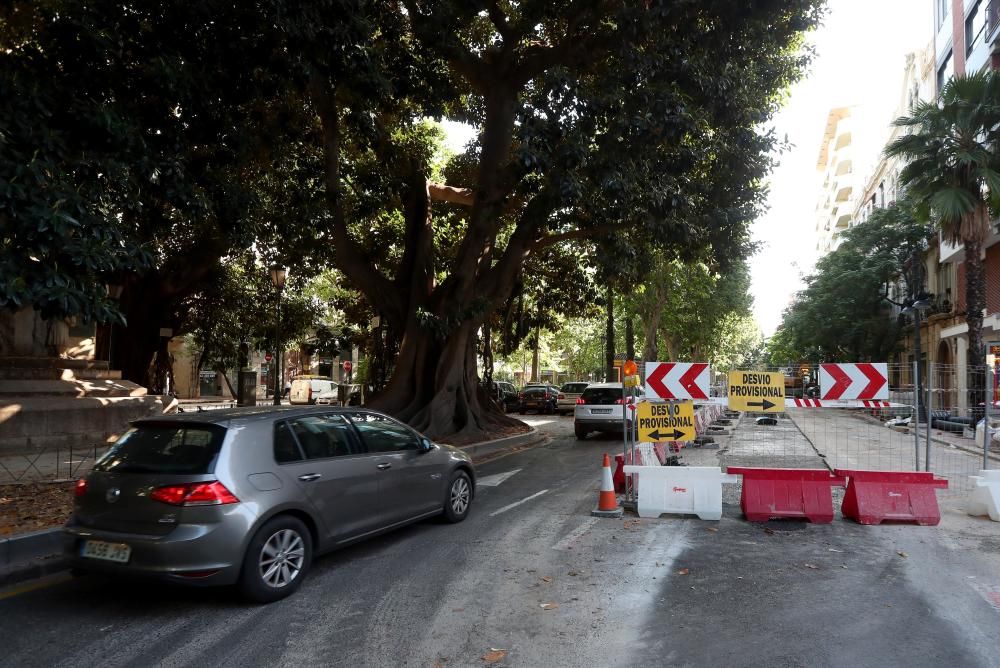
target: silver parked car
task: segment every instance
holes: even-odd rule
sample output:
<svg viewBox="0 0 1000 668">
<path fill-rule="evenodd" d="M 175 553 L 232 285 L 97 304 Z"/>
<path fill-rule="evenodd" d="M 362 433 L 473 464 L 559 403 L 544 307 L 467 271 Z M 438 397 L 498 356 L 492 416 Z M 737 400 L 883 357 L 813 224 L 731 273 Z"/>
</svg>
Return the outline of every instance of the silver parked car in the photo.
<svg viewBox="0 0 1000 668">
<path fill-rule="evenodd" d="M 375 411 L 353 408 L 261 407 L 138 420 L 76 485 L 74 511 L 64 530 L 66 550 L 77 570 L 155 576 L 175 582 L 199 585 L 237 585 L 248 598 L 265 603 L 285 597 L 301 586 L 313 556 L 427 517 L 442 515 L 452 523 L 466 518 L 475 493 L 475 474 L 469 455 L 453 447 L 435 444 L 406 425 Z"/>
<path fill-rule="evenodd" d="M 574 431 L 577 439 L 585 439 L 588 434 L 594 431 L 622 434 L 624 428 L 623 421 L 624 404 L 622 383 L 594 383 L 584 389 L 575 407 L 574 416 Z M 629 401 L 639 402 L 643 399 L 643 388 L 635 388 L 635 397 Z M 635 415 L 630 409 L 627 414 L 630 425 Z"/>
<path fill-rule="evenodd" d="M 575 413 L 575 407 L 583 392 L 588 386 L 590 382 L 567 382 L 561 386 L 557 400 L 557 409 L 560 414 L 565 413 Z"/>
</svg>

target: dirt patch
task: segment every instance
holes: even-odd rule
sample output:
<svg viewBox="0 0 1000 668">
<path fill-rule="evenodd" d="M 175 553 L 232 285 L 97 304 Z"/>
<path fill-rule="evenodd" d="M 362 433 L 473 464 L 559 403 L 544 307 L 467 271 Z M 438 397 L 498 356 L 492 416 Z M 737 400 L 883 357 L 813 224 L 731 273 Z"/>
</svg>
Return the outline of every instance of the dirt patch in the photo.
<svg viewBox="0 0 1000 668">
<path fill-rule="evenodd" d="M 448 437 L 439 440 L 442 443 L 459 447 L 523 434 L 530 432 L 532 427 L 521 422 L 520 424 L 497 428 L 493 429 L 485 434 L 459 437 Z"/>
<path fill-rule="evenodd" d="M 32 482 L 32 483 L 0 485 L 0 537 L 4 537 L 62 526 L 68 518 L 72 510 L 74 482 Z"/>
</svg>

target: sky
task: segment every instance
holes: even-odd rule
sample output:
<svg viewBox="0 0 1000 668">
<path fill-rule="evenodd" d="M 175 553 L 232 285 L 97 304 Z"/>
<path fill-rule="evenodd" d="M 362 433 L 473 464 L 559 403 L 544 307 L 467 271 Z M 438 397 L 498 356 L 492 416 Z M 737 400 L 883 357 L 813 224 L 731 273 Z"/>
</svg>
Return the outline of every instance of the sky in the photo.
<svg viewBox="0 0 1000 668">
<path fill-rule="evenodd" d="M 854 115 L 868 127 L 868 142 L 857 147 L 855 164 L 866 174 L 865 165 L 874 164 L 885 142 L 900 97 L 906 53 L 926 47 L 932 41 L 933 7 L 930 0 L 831 0 L 824 24 L 808 37 L 818 50 L 807 77 L 791 89 L 788 103 L 772 122 L 779 136 L 787 135 L 792 148 L 781 156 L 769 182 L 768 212 L 753 224 L 753 238 L 763 246 L 760 252 L 751 259 L 752 293 L 754 297 L 754 314 L 765 335 L 771 335 L 780 323 L 782 312 L 803 284 L 801 278 L 811 271 L 815 258 L 815 208 L 820 195 L 822 174 L 815 169 L 828 112 L 833 107 L 858 105 Z"/>
</svg>

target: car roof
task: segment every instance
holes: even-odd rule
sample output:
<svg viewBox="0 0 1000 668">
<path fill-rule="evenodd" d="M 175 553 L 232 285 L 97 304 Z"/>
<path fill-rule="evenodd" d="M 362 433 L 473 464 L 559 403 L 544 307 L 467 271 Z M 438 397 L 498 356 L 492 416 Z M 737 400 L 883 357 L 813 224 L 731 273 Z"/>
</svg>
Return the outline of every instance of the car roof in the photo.
<svg viewBox="0 0 1000 668">
<path fill-rule="evenodd" d="M 363 410 L 367 412 L 379 413 L 364 407 L 296 406 L 258 406 L 207 410 L 136 419 L 130 424 L 137 426 L 156 424 L 189 423 L 227 425 L 234 422 L 242 424 L 272 420 L 276 418 L 289 418 L 320 413 L 348 413 Z"/>
<path fill-rule="evenodd" d="M 622 383 L 618 382 L 613 382 L 611 383 L 590 383 L 586 389 L 622 389 Z"/>
</svg>

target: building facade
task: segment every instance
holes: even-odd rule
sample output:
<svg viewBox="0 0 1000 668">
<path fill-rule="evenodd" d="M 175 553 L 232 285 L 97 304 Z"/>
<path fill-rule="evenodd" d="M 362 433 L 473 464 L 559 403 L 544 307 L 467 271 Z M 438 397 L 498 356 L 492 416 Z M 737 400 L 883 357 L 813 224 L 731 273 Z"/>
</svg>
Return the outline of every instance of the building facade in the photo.
<svg viewBox="0 0 1000 668">
<path fill-rule="evenodd" d="M 857 182 L 854 156 L 855 146 L 854 107 L 846 106 L 830 109 L 815 169 L 822 175 L 819 200 L 817 201 L 815 226 L 817 255 L 821 257 L 835 249 L 839 243 L 839 234 L 851 226 L 853 212 L 851 207 L 856 194 Z"/>
</svg>

